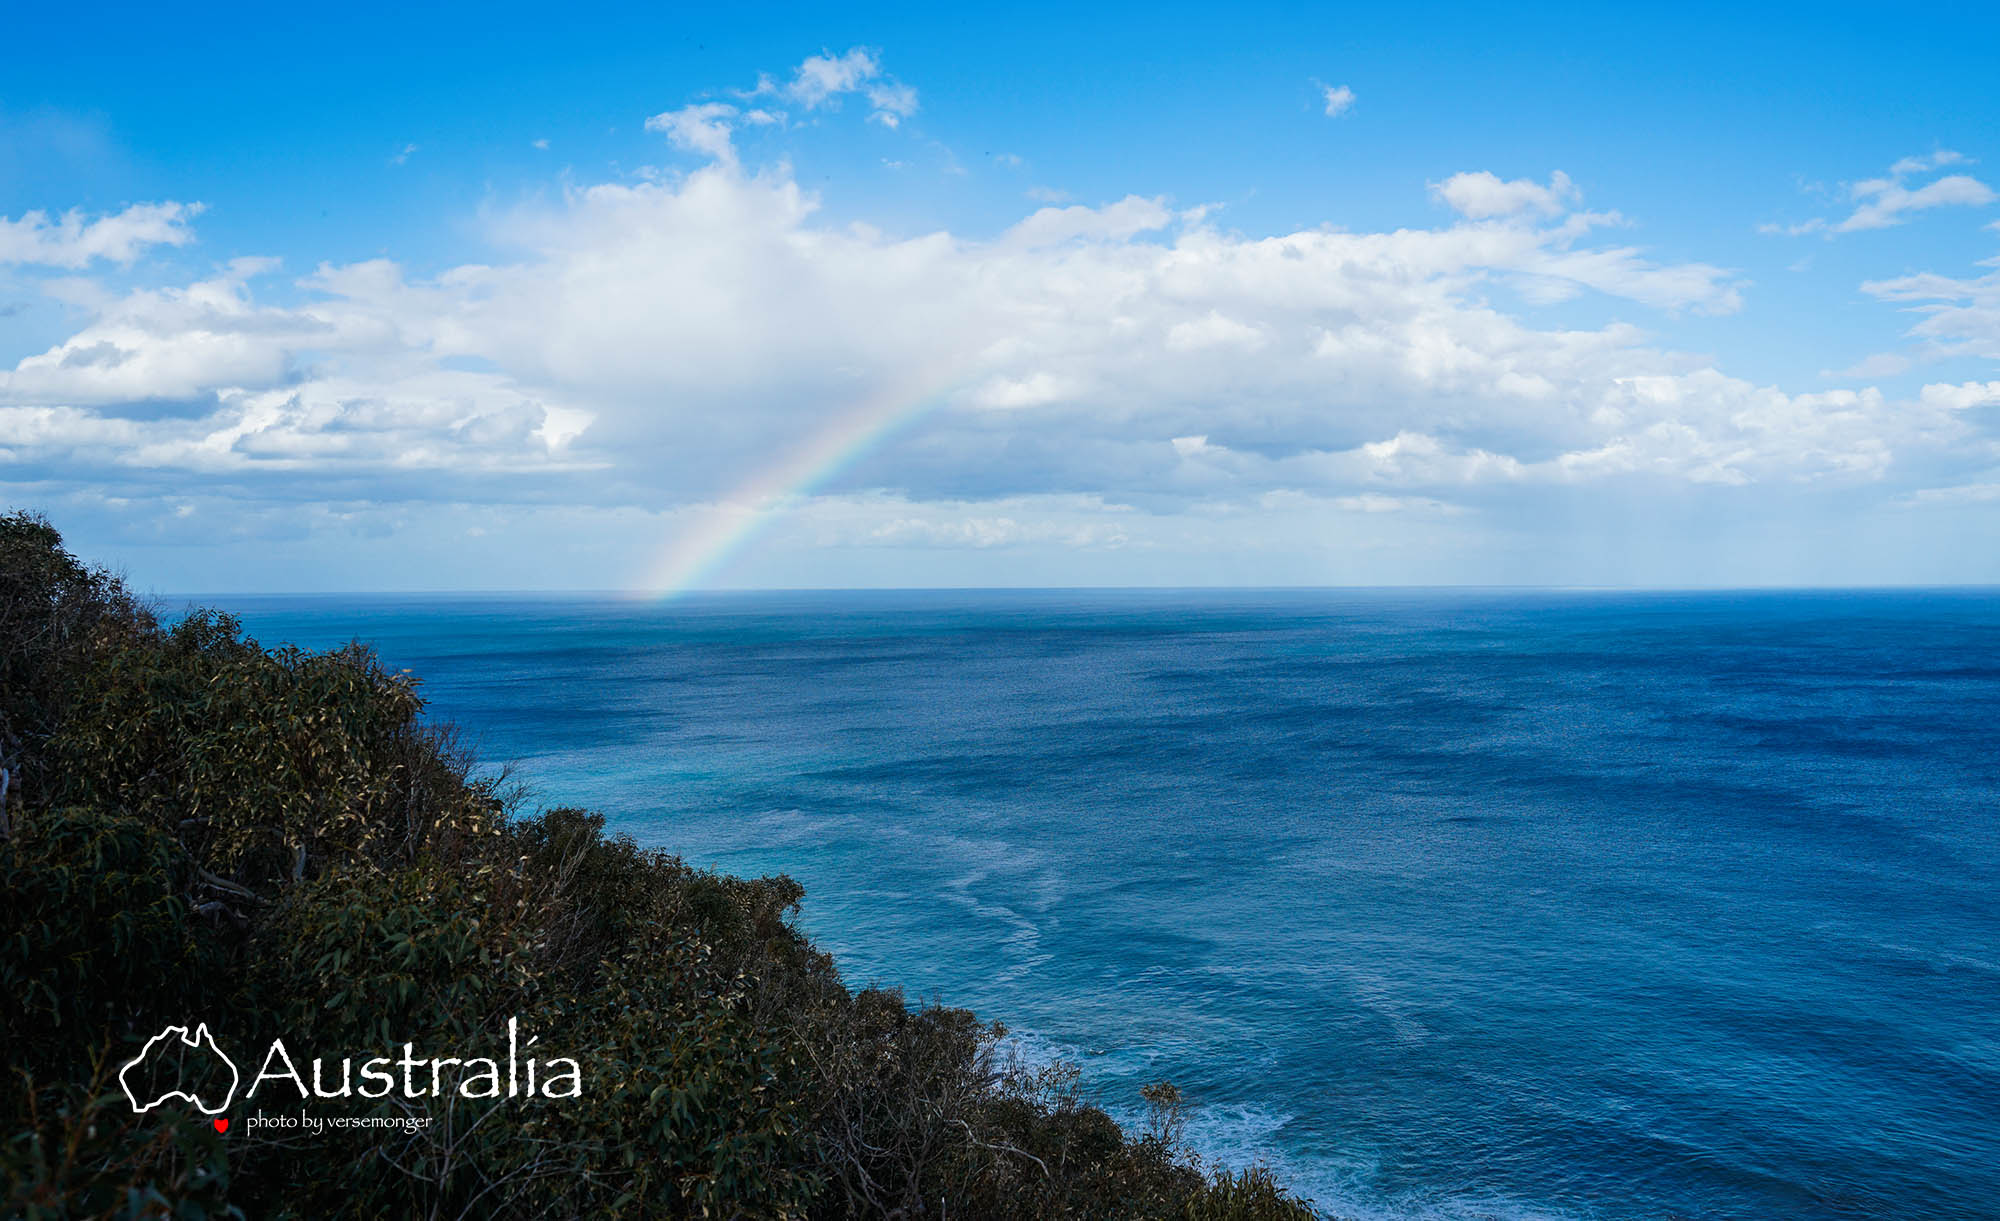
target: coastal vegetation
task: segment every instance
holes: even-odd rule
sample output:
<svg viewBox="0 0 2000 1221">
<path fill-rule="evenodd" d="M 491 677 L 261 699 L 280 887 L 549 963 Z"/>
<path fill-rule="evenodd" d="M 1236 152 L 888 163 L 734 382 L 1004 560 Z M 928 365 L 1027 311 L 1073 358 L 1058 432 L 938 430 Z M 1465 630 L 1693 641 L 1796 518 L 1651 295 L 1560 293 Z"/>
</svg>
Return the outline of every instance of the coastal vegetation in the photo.
<svg viewBox="0 0 2000 1221">
<path fill-rule="evenodd" d="M 1146 1131 L 1129 1134 L 1086 1098 L 1073 1066 L 1023 1066 L 1002 1055 L 1002 1029 L 958 1008 L 911 1004 L 895 990 L 852 990 L 793 922 L 804 892 L 792 879 L 723 877 L 606 830 L 599 815 L 560 806 L 533 811 L 502 775 L 482 773 L 448 728 L 425 720 L 417 683 L 358 645 L 323 653 L 261 647 L 229 616 L 202 610 L 168 623 L 113 575 L 75 559 L 41 516 L 0 516 L 0 1004 L 7 1063 L 0 1089 L 0 1215 L 35 1217 L 581 1216 L 1306 1219 L 1315 1214 L 1261 1171 L 1206 1170 L 1177 1142 L 1183 1101 L 1170 1085 L 1148 1087 Z M 200 1025 L 242 1075 L 212 1116 L 204 1086 L 145 1111 L 120 1074 L 168 1028 Z M 543 1063 L 574 1062 L 577 1088 L 512 1088 L 527 1039 Z M 382 1092 L 340 1088 L 351 1061 L 415 1059 Z M 287 1128 L 272 1115 L 341 1120 Z"/>
</svg>

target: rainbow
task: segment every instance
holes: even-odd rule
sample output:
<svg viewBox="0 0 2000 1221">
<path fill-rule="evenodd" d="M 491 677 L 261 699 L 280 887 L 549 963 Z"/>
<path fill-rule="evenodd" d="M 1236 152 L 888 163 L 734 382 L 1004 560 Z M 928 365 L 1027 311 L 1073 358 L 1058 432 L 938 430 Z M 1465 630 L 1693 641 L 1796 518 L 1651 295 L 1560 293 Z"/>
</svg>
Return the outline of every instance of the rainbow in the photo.
<svg viewBox="0 0 2000 1221">
<path fill-rule="evenodd" d="M 703 585 L 725 563 L 770 526 L 804 502 L 828 480 L 869 453 L 948 396 L 955 380 L 934 366 L 917 367 L 838 414 L 814 435 L 753 475 L 721 499 L 699 507 L 695 524 L 670 539 L 646 574 L 639 590 L 641 596 L 666 601 Z"/>
</svg>

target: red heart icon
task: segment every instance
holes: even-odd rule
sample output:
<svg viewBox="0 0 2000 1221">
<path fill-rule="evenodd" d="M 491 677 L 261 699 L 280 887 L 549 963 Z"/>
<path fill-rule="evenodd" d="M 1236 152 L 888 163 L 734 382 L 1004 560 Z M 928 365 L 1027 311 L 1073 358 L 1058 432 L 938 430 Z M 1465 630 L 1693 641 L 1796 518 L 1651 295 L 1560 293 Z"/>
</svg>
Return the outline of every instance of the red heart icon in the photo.
<svg viewBox="0 0 2000 1221">
<path fill-rule="evenodd" d="M 225 1117 L 221 1118 L 217 1118 L 212 1121 L 215 1129 L 218 1133 L 226 1133 L 230 1123 L 228 1118 Z"/>
</svg>

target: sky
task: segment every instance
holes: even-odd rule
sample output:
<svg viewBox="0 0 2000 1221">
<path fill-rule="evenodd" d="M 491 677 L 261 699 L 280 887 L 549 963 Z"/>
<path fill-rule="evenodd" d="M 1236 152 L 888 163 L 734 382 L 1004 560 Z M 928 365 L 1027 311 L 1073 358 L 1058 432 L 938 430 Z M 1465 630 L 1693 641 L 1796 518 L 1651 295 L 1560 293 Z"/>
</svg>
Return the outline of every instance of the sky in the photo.
<svg viewBox="0 0 2000 1221">
<path fill-rule="evenodd" d="M 1338 5 L 677 8 L 583 3 L 373 7 L 21 8 L 0 43 L 0 506 L 46 512 L 77 551 L 156 593 L 616 589 L 661 598 L 700 588 L 1195 585 L 1831 586 L 2000 582 L 2000 106 L 1991 81 L 2000 12 L 1992 6 Z"/>
</svg>

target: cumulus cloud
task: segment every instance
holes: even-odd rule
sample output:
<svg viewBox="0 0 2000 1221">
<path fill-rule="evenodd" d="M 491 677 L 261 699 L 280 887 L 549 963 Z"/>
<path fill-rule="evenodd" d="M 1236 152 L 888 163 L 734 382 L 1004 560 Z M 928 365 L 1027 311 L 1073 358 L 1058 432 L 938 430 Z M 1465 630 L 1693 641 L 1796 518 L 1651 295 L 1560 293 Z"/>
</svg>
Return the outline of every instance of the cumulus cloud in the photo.
<svg viewBox="0 0 2000 1221">
<path fill-rule="evenodd" d="M 809 109 L 827 104 L 841 95 L 854 92 L 879 75 L 880 67 L 876 54 L 866 48 L 856 47 L 837 57 L 827 53 L 807 57 L 799 66 L 792 81 L 784 90 L 787 96 Z"/>
<path fill-rule="evenodd" d="M 1351 88 L 1345 85 L 1331 86 L 1321 85 L 1326 117 L 1337 117 L 1347 112 L 1354 104 L 1356 96 Z"/>
<path fill-rule="evenodd" d="M 1489 171 L 1458 173 L 1431 187 L 1433 194 L 1460 214 L 1472 219 L 1483 219 L 1516 216 L 1527 212 L 1551 217 L 1562 214 L 1578 196 L 1570 177 L 1557 170 L 1546 186 L 1527 179 L 1503 180 Z"/>
<path fill-rule="evenodd" d="M 676 110 L 653 115 L 644 122 L 645 130 L 664 133 L 675 146 L 721 161 L 734 162 L 736 155 L 732 140 L 734 121 L 739 112 L 737 107 L 728 103 L 710 102 L 690 104 Z"/>
<path fill-rule="evenodd" d="M 1975 407 L 2000 405 L 2000 380 L 1983 382 L 1968 382 L 1956 384 L 1942 383 L 1927 384 L 1921 389 L 1920 398 L 1925 404 L 1951 410 L 1963 410 Z"/>
<path fill-rule="evenodd" d="M 870 106 L 869 120 L 893 129 L 919 110 L 918 90 L 883 73 L 877 52 L 858 46 L 838 56 L 827 53 L 807 57 L 785 83 L 764 73 L 753 88 L 733 92 L 745 102 L 774 98 L 777 108 L 761 105 L 743 107 L 720 101 L 699 101 L 649 117 L 645 129 L 665 134 L 676 147 L 719 161 L 734 163 L 738 156 L 733 137 L 739 126 L 760 127 L 785 126 L 791 118 L 781 103 L 789 103 L 808 111 L 837 107 L 844 96 L 862 95 Z"/>
<path fill-rule="evenodd" d="M 268 260 L 238 260 L 211 278 L 179 287 L 138 291 L 101 302 L 91 323 L 59 344 L 22 359 L 11 372 L 0 372 L 0 395 L 14 403 L 95 405 L 199 397 L 224 387 L 269 383 L 284 373 L 287 349 L 303 349 L 332 336 L 330 324 L 310 311 L 258 307 L 249 297 L 248 280 L 274 266 Z"/>
<path fill-rule="evenodd" d="M 1437 228 L 1243 235 L 1159 196 L 1038 209 L 993 235 L 888 232 L 824 219 L 819 199 L 783 168 L 746 168 L 729 140 L 748 115 L 735 103 L 703 102 L 655 116 L 647 126 L 708 159 L 692 173 L 574 187 L 558 199 L 493 216 L 491 235 L 504 257 L 416 278 L 391 259 L 326 265 L 283 282 L 269 261 L 238 261 L 186 284 L 66 292 L 87 317 L 67 336 L 0 372 L 0 461 L 11 471 L 134 487 L 228 486 L 248 498 L 568 504 L 600 513 L 674 514 L 733 504 L 773 466 L 899 430 L 799 518 L 844 546 L 1145 551 L 1182 538 L 1163 522 L 1199 522 L 1220 555 L 1242 543 L 1231 514 L 1276 514 L 1309 539 L 1311 514 L 1434 523 L 1503 492 L 1644 484 L 1717 488 L 1869 481 L 1974 439 L 1987 385 L 1935 388 L 1902 402 L 1871 388 L 1802 394 L 1729 376 L 1705 360 L 1664 348 L 1630 323 L 1544 327 L 1494 304 L 1491 289 L 1529 284 L 1549 299 L 1593 293 L 1635 309 L 1731 311 L 1741 303 L 1734 275 L 1708 264 L 1659 262 L 1635 246 L 1601 241 L 1606 216 L 1579 212 L 1572 182 L 1459 174 L 1431 188 L 1457 215 Z M 1871 287 L 1887 298 L 1967 309 L 1992 290 L 1968 282 L 1915 278 Z M 813 87 L 831 90 L 854 73 L 834 57 Z"/>
<path fill-rule="evenodd" d="M 1211 309 L 1204 317 L 1174 323 L 1167 331 L 1165 342 L 1168 348 L 1178 350 L 1223 347 L 1233 347 L 1249 350 L 1260 348 L 1266 343 L 1263 333 L 1255 326 L 1240 322 Z"/>
<path fill-rule="evenodd" d="M 870 84 L 866 91 L 872 109 L 870 119 L 892 128 L 899 127 L 901 120 L 914 114 L 918 108 L 917 92 L 913 87 L 891 82 Z"/>
<path fill-rule="evenodd" d="M 203 211 L 202 203 L 165 202 L 130 205 L 120 212 L 92 218 L 75 209 L 53 219 L 43 211 L 31 211 L 14 221 L 0 215 L 0 265 L 16 264 L 78 269 L 98 260 L 129 265 L 147 248 L 155 245 L 182 246 L 192 240 L 191 221 Z"/>
<path fill-rule="evenodd" d="M 844 97 L 857 94 L 865 98 L 870 108 L 869 120 L 894 129 L 919 110 L 918 90 L 883 72 L 879 53 L 871 48 L 856 46 L 839 55 L 828 52 L 806 57 L 797 67 L 788 81 L 781 81 L 767 74 L 760 76 L 757 85 L 738 94 L 745 98 L 773 97 L 810 111 L 838 106 Z"/>
<path fill-rule="evenodd" d="M 1141 233 L 1163 229 L 1173 218 L 1163 199 L 1129 196 L 1121 201 L 1101 208 L 1081 206 L 1042 208 L 1006 231 L 1003 242 L 1025 248 L 1050 246 L 1074 239 L 1108 239 L 1122 241 Z"/>
</svg>

